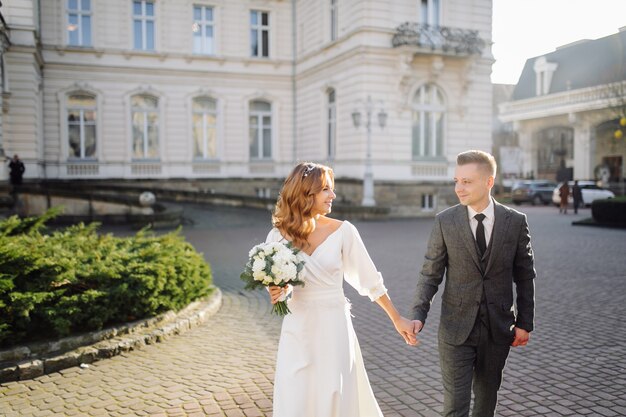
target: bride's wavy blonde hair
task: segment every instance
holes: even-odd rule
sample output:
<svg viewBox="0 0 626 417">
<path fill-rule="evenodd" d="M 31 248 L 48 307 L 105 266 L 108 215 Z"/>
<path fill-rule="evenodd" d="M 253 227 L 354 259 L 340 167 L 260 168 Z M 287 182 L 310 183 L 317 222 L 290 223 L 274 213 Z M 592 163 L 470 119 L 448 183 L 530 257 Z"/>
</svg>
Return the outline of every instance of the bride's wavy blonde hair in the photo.
<svg viewBox="0 0 626 417">
<path fill-rule="evenodd" d="M 333 186 L 333 184 L 327 184 L 327 173 L 334 183 L 334 173 L 330 167 L 316 163 L 304 162 L 297 165 L 286 179 L 280 192 L 272 218 L 273 225 L 285 236 L 289 236 L 295 246 L 301 249 L 308 245 L 307 239 L 315 227 L 312 212 L 315 201 L 315 195 L 321 191 L 327 186 Z"/>
</svg>

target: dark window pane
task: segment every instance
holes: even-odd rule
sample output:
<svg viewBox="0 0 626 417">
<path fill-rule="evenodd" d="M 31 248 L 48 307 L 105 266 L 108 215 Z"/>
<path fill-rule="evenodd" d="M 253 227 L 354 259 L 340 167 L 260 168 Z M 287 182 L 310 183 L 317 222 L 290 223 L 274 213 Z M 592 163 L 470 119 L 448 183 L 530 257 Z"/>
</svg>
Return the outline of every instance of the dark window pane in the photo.
<svg viewBox="0 0 626 417">
<path fill-rule="evenodd" d="M 258 44 L 257 31 L 255 30 L 251 30 L 251 39 L 250 37 L 251 45 L 251 55 L 254 56 L 258 56 Z"/>
<path fill-rule="evenodd" d="M 263 55 L 264 57 L 268 57 L 269 55 L 269 35 L 268 31 L 263 31 L 262 33 Z"/>
<path fill-rule="evenodd" d="M 89 125 L 84 127 L 84 144 L 85 148 L 84 151 L 85 157 L 91 158 L 95 157 L 96 149 L 96 125 Z"/>
<path fill-rule="evenodd" d="M 78 125 L 70 124 L 68 127 L 69 147 L 68 152 L 68 157 L 72 158 L 76 157 L 80 157 L 80 126 Z"/>
<path fill-rule="evenodd" d="M 269 14 L 267 13 L 262 13 L 262 25 L 266 26 L 269 25 Z"/>
</svg>

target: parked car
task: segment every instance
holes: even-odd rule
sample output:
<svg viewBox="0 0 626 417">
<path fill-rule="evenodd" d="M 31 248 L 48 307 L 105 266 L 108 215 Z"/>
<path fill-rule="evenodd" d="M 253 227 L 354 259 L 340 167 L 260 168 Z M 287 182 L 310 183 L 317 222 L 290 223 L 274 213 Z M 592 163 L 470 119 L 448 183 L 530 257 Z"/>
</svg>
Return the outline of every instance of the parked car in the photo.
<svg viewBox="0 0 626 417">
<path fill-rule="evenodd" d="M 545 180 L 525 180 L 523 181 L 519 181 L 514 184 L 511 191 L 512 193 L 512 200 L 514 204 L 519 205 L 523 203 L 530 203 L 533 205 L 548 205 L 551 201 L 554 188 L 557 184 L 556 182 Z"/>
<path fill-rule="evenodd" d="M 577 181 L 581 189 L 582 197 L 581 206 L 590 206 L 594 200 L 601 199 L 614 198 L 615 194 L 611 191 L 598 186 L 595 181 Z M 552 201 L 556 206 L 560 206 L 560 196 L 559 189 L 562 184 L 561 182 L 553 189 Z M 569 181 L 568 183 L 570 190 L 570 194 L 568 200 L 568 204 L 573 204 L 572 189 L 575 181 Z"/>
</svg>

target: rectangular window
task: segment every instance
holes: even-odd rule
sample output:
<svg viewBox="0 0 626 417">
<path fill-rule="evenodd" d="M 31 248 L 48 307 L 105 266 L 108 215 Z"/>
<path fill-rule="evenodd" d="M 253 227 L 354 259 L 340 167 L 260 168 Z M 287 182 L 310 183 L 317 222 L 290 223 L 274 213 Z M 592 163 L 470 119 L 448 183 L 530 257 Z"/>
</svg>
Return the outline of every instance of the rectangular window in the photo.
<svg viewBox="0 0 626 417">
<path fill-rule="evenodd" d="M 133 30 L 134 40 L 133 45 L 134 49 L 138 50 L 155 51 L 155 7 L 153 2 L 148 0 L 133 0 Z"/>
<path fill-rule="evenodd" d="M 422 194 L 421 199 L 421 207 L 423 211 L 432 211 L 434 210 L 434 206 L 435 198 L 433 194 Z"/>
<path fill-rule="evenodd" d="M 250 16 L 250 23 L 251 31 L 250 33 L 251 57 L 269 57 L 269 12 L 256 11 L 252 10 Z"/>
<path fill-rule="evenodd" d="M 328 94 L 328 106 L 327 110 L 328 124 L 328 139 L 327 137 L 328 145 L 327 156 L 329 160 L 333 160 L 335 158 L 336 148 L 336 110 L 335 91 L 331 90 Z"/>
<path fill-rule="evenodd" d="M 440 0 L 420 0 L 420 23 L 435 26 L 440 26 Z"/>
<path fill-rule="evenodd" d="M 192 26 L 193 36 L 193 52 L 197 54 L 203 54 L 210 55 L 214 54 L 214 12 L 212 7 L 195 5 L 193 9 L 193 19 L 194 21 Z"/>
<path fill-rule="evenodd" d="M 91 46 L 91 20 L 92 16 L 91 4 L 91 0 L 67 0 L 67 23 L 68 45 L 73 46 L 81 46 L 86 47 Z"/>
<path fill-rule="evenodd" d="M 338 0 L 330 0 L 330 37 L 331 41 L 337 40 L 338 32 Z"/>
</svg>

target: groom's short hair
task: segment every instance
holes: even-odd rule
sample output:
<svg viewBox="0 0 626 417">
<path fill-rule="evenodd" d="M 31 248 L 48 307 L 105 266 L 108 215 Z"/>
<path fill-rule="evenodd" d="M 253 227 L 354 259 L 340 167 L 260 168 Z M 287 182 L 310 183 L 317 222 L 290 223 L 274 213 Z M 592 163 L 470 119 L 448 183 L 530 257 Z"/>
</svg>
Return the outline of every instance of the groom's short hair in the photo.
<svg viewBox="0 0 626 417">
<path fill-rule="evenodd" d="M 457 165 L 461 166 L 466 164 L 475 163 L 479 165 L 479 167 L 483 169 L 492 176 L 496 177 L 497 165 L 494 156 L 486 152 L 478 150 L 468 150 L 457 155 Z"/>
</svg>

